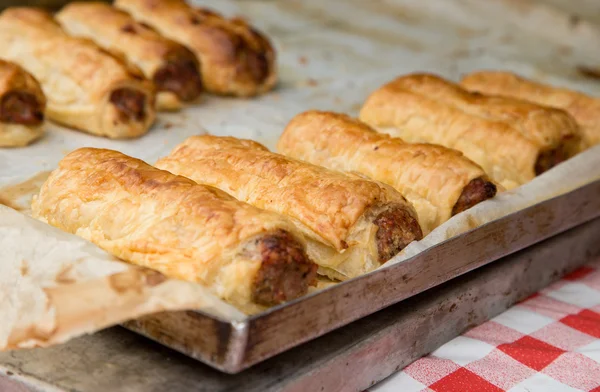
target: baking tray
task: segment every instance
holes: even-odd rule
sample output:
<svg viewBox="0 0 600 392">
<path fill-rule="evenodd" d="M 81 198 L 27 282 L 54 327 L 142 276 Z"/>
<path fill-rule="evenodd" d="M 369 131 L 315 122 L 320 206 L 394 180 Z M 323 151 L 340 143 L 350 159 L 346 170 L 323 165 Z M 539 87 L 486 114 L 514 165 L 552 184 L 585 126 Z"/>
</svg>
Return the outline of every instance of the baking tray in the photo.
<svg viewBox="0 0 600 392">
<path fill-rule="evenodd" d="M 407 260 L 336 285 L 273 308 L 240 322 L 231 322 L 193 311 L 163 313 L 149 316 L 126 323 L 126 327 L 227 373 L 236 373 L 299 344 L 305 342 L 470 271 L 600 216 L 600 181 L 596 181 L 573 191 L 534 205 L 454 237 Z"/>
</svg>

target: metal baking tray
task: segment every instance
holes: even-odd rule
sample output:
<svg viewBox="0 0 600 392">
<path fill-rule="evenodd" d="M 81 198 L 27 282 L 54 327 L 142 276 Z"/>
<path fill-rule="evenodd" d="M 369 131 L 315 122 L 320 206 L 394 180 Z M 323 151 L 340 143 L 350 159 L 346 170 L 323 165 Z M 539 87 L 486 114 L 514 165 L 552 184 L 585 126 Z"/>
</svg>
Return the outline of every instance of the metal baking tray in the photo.
<svg viewBox="0 0 600 392">
<path fill-rule="evenodd" d="M 227 373 L 236 373 L 299 344 L 305 342 L 470 271 L 600 216 L 600 181 L 595 181 L 578 189 L 518 211 L 452 238 L 403 262 L 333 286 L 271 309 L 240 322 L 229 322 L 195 311 L 174 312 L 152 315 L 126 323 L 125 327 L 141 334 Z"/>
</svg>

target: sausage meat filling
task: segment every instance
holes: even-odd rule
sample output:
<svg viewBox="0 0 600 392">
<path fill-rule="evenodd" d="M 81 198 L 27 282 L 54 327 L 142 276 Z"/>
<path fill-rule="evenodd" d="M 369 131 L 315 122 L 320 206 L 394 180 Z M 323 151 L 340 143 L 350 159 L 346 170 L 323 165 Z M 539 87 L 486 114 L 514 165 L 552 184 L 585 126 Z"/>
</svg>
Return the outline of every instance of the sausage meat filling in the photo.
<svg viewBox="0 0 600 392">
<path fill-rule="evenodd" d="M 145 117 L 146 113 L 145 112 L 146 97 L 144 93 L 128 88 L 120 88 L 113 91 L 110 96 L 110 101 L 118 111 L 120 120 L 125 122 L 128 121 L 142 121 Z"/>
<path fill-rule="evenodd" d="M 0 101 L 0 121 L 6 123 L 12 123 L 32 126 L 42 124 L 44 117 L 42 106 L 34 95 L 26 92 L 12 91 L 4 95 Z"/>
<path fill-rule="evenodd" d="M 302 245 L 292 235 L 282 230 L 263 236 L 256 240 L 256 250 L 262 259 L 262 264 L 255 279 L 252 296 L 254 302 L 269 306 L 291 300 L 306 294 L 309 286 L 314 284 L 317 267 L 308 257 Z"/>
<path fill-rule="evenodd" d="M 465 186 L 458 200 L 455 204 L 452 211 L 453 216 L 472 207 L 481 202 L 494 197 L 497 192 L 497 188 L 495 184 L 480 177 L 472 180 Z"/>
<path fill-rule="evenodd" d="M 270 74 L 270 70 L 268 61 L 264 53 L 259 52 L 255 51 L 249 51 L 245 53 L 249 71 L 256 82 L 261 83 L 265 81 Z"/>
<path fill-rule="evenodd" d="M 175 93 L 183 102 L 191 101 L 198 97 L 202 91 L 202 83 L 199 71 L 196 63 L 192 61 L 181 61 L 177 62 L 170 62 L 156 71 L 153 78 L 154 83 L 159 91 L 169 91 Z"/>
<path fill-rule="evenodd" d="M 376 238 L 379 260 L 382 263 L 390 259 L 399 252 L 411 242 L 415 240 L 420 240 L 423 236 L 421 228 L 416 218 L 407 210 L 401 207 L 396 207 L 382 212 L 376 217 L 373 223 L 377 226 Z"/>
</svg>

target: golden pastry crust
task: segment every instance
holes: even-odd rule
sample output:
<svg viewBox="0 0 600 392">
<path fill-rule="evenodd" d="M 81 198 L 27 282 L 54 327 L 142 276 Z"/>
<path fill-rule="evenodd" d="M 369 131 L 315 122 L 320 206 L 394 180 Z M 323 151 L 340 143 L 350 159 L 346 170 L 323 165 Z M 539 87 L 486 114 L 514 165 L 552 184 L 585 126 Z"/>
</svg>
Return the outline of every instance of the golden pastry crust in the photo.
<svg viewBox="0 0 600 392">
<path fill-rule="evenodd" d="M 465 157 L 458 151 L 430 144 L 409 144 L 400 139 L 377 133 L 367 125 L 346 115 L 329 112 L 308 111 L 293 118 L 287 126 L 278 142 L 278 151 L 289 156 L 332 169 L 350 172 L 359 172 L 375 180 L 391 185 L 407 198 L 415 208 L 425 235 L 452 216 L 460 197 L 471 182 L 480 179 L 488 183 L 480 189 L 483 193 L 470 200 L 470 204 L 466 208 L 495 195 L 496 186 L 487 180 L 485 173 L 481 167 Z"/>
<path fill-rule="evenodd" d="M 570 156 L 575 152 L 571 141 L 576 138 L 577 126 L 563 113 L 521 101 L 469 94 L 452 83 L 434 75 L 415 74 L 400 77 L 377 90 L 368 98 L 360 112 L 360 119 L 381 131 L 401 138 L 408 142 L 422 142 L 438 144 L 461 151 L 469 158 L 480 165 L 493 180 L 509 189 L 526 183 L 537 175 Z M 555 119 L 558 125 L 545 127 Z M 562 127 L 567 124 L 567 131 Z"/>
<path fill-rule="evenodd" d="M 422 236 L 414 210 L 401 195 L 390 187 L 355 176 L 350 176 L 269 152 L 265 147 L 255 142 L 227 137 L 204 135 L 189 138 L 177 147 L 169 156 L 158 161 L 156 167 L 190 178 L 195 181 L 219 188 L 241 200 L 262 208 L 284 214 L 292 218 L 309 240 L 308 247 L 309 256 L 321 266 L 321 272 L 339 279 L 346 279 L 372 270 L 391 257 L 410 242 Z"/>
<path fill-rule="evenodd" d="M 218 14 L 208 10 L 191 7 L 182 0 L 115 0 L 115 6 L 128 12 L 136 19 L 149 25 L 165 36 L 189 47 L 196 55 L 200 62 L 203 82 L 208 92 L 219 94 L 241 96 L 253 96 L 271 90 L 277 81 L 277 73 L 275 61 L 275 51 L 267 38 L 241 19 L 228 20 Z"/>
<path fill-rule="evenodd" d="M 454 106 L 469 114 L 508 124 L 520 131 L 522 135 L 539 145 L 542 150 L 549 151 L 564 148 L 568 157 L 573 156 L 581 140 L 581 133 L 576 120 L 563 110 L 541 105 L 518 99 L 469 92 L 456 84 L 431 74 L 415 74 L 410 77 L 398 79 L 398 86 L 405 89 Z"/>
<path fill-rule="evenodd" d="M 157 100 L 158 108 L 162 110 L 174 110 L 180 108 L 182 102 L 188 102 L 198 98 L 202 90 L 202 86 L 198 62 L 194 54 L 184 46 L 162 36 L 148 26 L 137 22 L 128 14 L 105 3 L 95 2 L 74 2 L 66 5 L 55 17 L 69 35 L 90 39 L 103 48 L 124 57 L 131 63 L 138 67 L 148 79 L 153 81 L 157 92 Z"/>
<path fill-rule="evenodd" d="M 490 71 L 481 71 L 469 74 L 462 79 L 461 85 L 468 90 L 489 94 L 516 98 L 564 110 L 571 114 L 581 126 L 582 136 L 581 150 L 600 143 L 600 124 L 597 120 L 600 116 L 600 98 L 595 98 L 582 93 L 563 88 L 556 87 L 532 81 L 508 72 Z"/>
<path fill-rule="evenodd" d="M 114 138 L 129 138 L 139 136 L 147 132 L 155 118 L 153 86 L 134 68 L 112 56 L 90 41 L 69 37 L 52 18 L 47 12 L 33 8 L 9 8 L 0 14 L 0 56 L 19 64 L 33 74 L 40 83 L 48 100 L 47 113 L 48 118 L 59 123 L 94 134 Z"/>
<path fill-rule="evenodd" d="M 135 264 L 155 269 L 170 277 L 202 283 L 223 298 L 245 309 L 255 303 L 270 305 L 294 298 L 305 293 L 308 285 L 313 283 L 316 266 L 306 256 L 301 236 L 290 222 L 282 216 L 255 208 L 211 187 L 199 185 L 190 180 L 155 168 L 143 162 L 115 151 L 89 148 L 82 148 L 67 155 L 45 183 L 32 205 L 33 216 L 65 231 L 76 234 L 94 243 L 118 257 Z"/>
<path fill-rule="evenodd" d="M 0 59 L 0 147 L 17 147 L 26 145 L 41 137 L 44 132 L 43 124 L 46 101 L 45 96 L 37 80 L 20 66 L 14 63 L 6 61 Z"/>
</svg>

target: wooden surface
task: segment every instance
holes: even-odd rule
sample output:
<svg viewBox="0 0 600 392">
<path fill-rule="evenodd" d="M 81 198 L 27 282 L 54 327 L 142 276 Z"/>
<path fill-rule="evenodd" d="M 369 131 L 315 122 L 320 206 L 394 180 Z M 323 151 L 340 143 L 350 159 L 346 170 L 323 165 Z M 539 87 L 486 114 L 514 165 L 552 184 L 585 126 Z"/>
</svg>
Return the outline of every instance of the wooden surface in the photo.
<svg viewBox="0 0 600 392">
<path fill-rule="evenodd" d="M 108 391 L 150 392 L 175 391 L 315 391 L 361 391 L 466 330 L 495 316 L 515 303 L 600 254 L 600 218 L 590 222 L 393 306 L 262 363 L 237 375 L 226 375 L 121 328 L 113 328 L 91 336 L 80 338 L 58 347 L 0 354 L 0 370 L 6 378 L 44 385 L 43 391 L 103 392 Z"/>
</svg>

